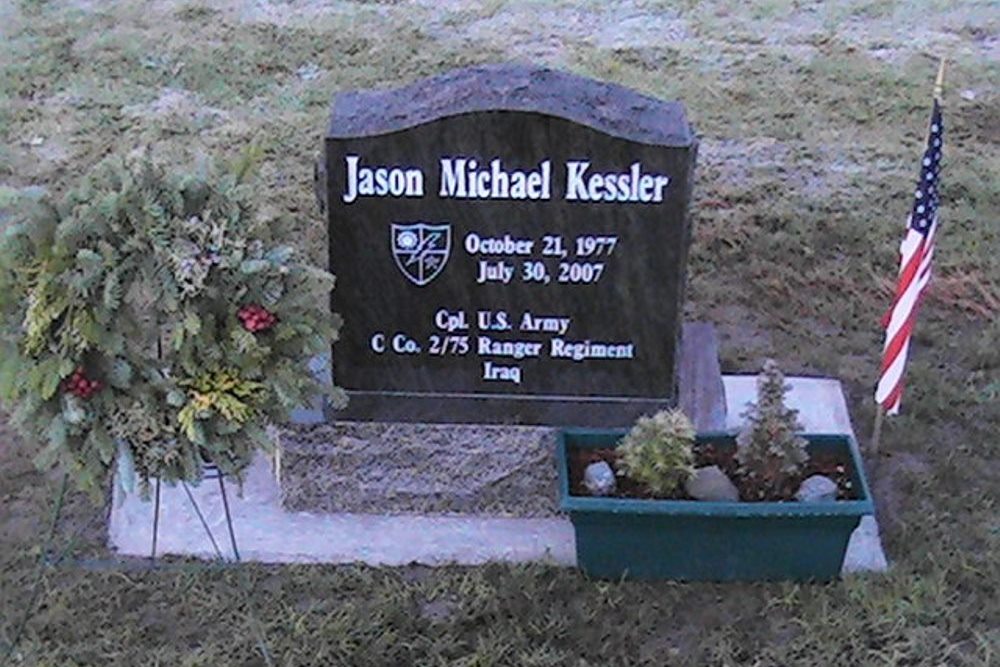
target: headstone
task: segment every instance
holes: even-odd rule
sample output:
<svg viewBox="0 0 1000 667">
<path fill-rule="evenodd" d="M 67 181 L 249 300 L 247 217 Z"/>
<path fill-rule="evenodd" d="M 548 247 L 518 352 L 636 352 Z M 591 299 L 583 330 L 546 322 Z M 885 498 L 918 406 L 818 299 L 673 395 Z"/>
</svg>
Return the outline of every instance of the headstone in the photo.
<svg viewBox="0 0 1000 667">
<path fill-rule="evenodd" d="M 328 215 L 331 269 L 338 279 L 331 306 L 346 319 L 333 353 L 333 380 L 350 395 L 350 405 L 335 417 L 368 420 L 622 426 L 649 412 L 677 404 L 682 306 L 690 231 L 688 212 L 697 142 L 680 103 L 659 101 L 624 88 L 546 69 L 515 66 L 485 66 L 456 71 L 396 89 L 340 93 L 334 99 L 319 184 Z"/>
</svg>

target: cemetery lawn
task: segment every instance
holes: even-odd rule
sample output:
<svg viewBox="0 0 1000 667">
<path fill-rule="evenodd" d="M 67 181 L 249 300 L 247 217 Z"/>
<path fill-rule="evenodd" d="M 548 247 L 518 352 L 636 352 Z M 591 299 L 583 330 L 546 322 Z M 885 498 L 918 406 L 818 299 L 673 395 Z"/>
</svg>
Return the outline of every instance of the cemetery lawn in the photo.
<svg viewBox="0 0 1000 667">
<path fill-rule="evenodd" d="M 878 320 L 889 301 L 903 227 L 925 134 L 937 54 L 947 54 L 945 163 L 936 277 L 917 324 L 902 415 L 887 422 L 880 455 L 866 458 L 892 572 L 822 585 L 601 582 L 558 567 L 493 565 L 473 568 L 261 567 L 236 570 L 97 571 L 68 567 L 42 570 L 36 611 L 20 637 L 11 665 L 263 665 L 252 628 L 258 618 L 277 665 L 986 665 L 1000 663 L 1000 197 L 1000 16 L 993 0 L 847 0 L 817 4 L 792 0 L 443 2 L 195 1 L 121 2 L 0 0 L 0 212 L 11 209 L 30 186 L 60 192 L 103 156 L 153 142 L 163 154 L 194 148 L 229 160 L 251 144 L 261 155 L 259 191 L 267 209 L 288 212 L 299 221 L 287 236 L 325 259 L 325 230 L 312 196 L 312 161 L 320 146 L 330 93 L 338 89 L 398 83 L 472 63 L 518 60 L 547 64 L 685 102 L 700 139 L 686 315 L 720 327 L 724 372 L 753 372 L 771 355 L 790 373 L 841 377 L 861 441 L 870 434 L 880 338 Z M 37 556 L 58 484 L 30 466 L 32 447 L 0 429 L 0 661 L 31 603 Z M 96 510 L 83 498 L 71 494 L 63 536 L 83 530 L 77 557 L 106 557 L 101 530 L 86 523 Z M 242 584 L 255 590 L 248 607 Z"/>
</svg>

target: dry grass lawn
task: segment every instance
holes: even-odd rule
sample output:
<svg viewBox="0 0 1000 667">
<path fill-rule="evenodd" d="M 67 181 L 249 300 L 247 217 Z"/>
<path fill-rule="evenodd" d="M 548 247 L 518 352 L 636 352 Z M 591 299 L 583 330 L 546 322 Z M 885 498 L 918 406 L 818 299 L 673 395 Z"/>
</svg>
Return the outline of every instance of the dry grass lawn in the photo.
<svg viewBox="0 0 1000 667">
<path fill-rule="evenodd" d="M 852 578 L 828 585 L 593 582 L 570 570 L 496 565 L 476 568 L 248 567 L 242 573 L 254 589 L 252 615 L 235 570 L 101 571 L 64 567 L 43 570 L 38 608 L 10 657 L 14 665 L 263 665 L 250 621 L 258 616 L 276 665 L 606 666 L 611 665 L 987 665 L 1000 663 L 1000 212 L 1000 5 L 994 0 L 677 0 L 515 2 L 252 0 L 189 1 L 0 0 L 0 217 L 32 187 L 60 192 L 103 156 L 148 144 L 180 160 L 198 151 L 226 160 L 252 144 L 261 150 L 260 192 L 266 206 L 291 213 L 298 222 L 287 235 L 324 258 L 325 231 L 311 192 L 312 159 L 319 149 L 330 94 L 345 88 L 396 84 L 465 64 L 508 60 L 543 63 L 685 101 L 701 138 L 687 311 L 720 326 L 726 372 L 753 372 L 765 356 L 775 356 L 789 372 L 842 378 L 860 434 L 868 436 L 880 341 L 879 318 L 888 301 L 939 53 L 950 57 L 945 107 L 946 153 L 936 279 L 917 325 L 903 414 L 886 425 L 882 455 L 868 460 L 892 571 L 885 576 Z M 4 429 L 0 438 L 0 657 L 5 653 L 29 604 L 37 553 L 57 484 L 30 466 L 31 448 Z M 75 556 L 104 556 L 100 531 L 90 528 Z M 75 495 L 70 501 L 66 535 L 94 510 Z"/>
</svg>

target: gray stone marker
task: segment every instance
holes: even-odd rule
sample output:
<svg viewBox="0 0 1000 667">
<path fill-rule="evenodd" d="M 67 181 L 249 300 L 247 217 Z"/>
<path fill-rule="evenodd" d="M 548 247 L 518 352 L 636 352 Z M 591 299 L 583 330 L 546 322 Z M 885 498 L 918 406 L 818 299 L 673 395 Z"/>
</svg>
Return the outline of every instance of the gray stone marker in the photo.
<svg viewBox="0 0 1000 667">
<path fill-rule="evenodd" d="M 332 418 L 393 421 L 496 423 L 568 426 L 624 426 L 685 396 L 688 406 L 718 423 L 722 401 L 713 335 L 695 335 L 681 348 L 681 318 L 690 227 L 688 211 L 697 144 L 681 103 L 656 100 L 619 86 L 542 68 L 515 66 L 482 66 L 451 72 L 396 89 L 347 92 L 334 96 L 319 187 L 328 217 L 331 269 L 339 278 L 332 305 L 346 320 L 333 352 L 333 380 L 349 392 L 350 405 Z M 694 387 L 706 370 L 716 376 Z"/>
<path fill-rule="evenodd" d="M 479 564 L 491 561 L 521 562 L 538 561 L 570 566 L 575 565 L 575 536 L 570 520 L 564 516 L 532 517 L 507 517 L 461 514 L 408 514 L 288 511 L 281 505 L 281 491 L 267 460 L 260 456 L 249 470 L 242 494 L 230 499 L 239 549 L 245 561 L 278 562 L 368 563 L 374 565 L 440 564 Z M 798 410 L 805 430 L 812 433 L 852 433 L 842 389 L 835 379 L 789 377 L 788 404 Z M 163 490 L 158 552 L 212 558 L 215 552 L 182 488 L 166 486 Z M 149 555 L 154 504 L 135 495 L 124 496 L 116 483 L 109 527 L 109 542 L 120 554 L 140 556 Z M 885 571 L 888 567 L 874 516 L 865 516 L 852 535 L 843 565 L 843 573 Z M 755 376 L 725 376 L 729 428 L 737 428 L 746 403 L 756 398 Z M 225 536 L 224 514 L 217 484 L 206 483 L 192 490 L 215 535 Z M 220 545 L 228 555 L 227 541 L 220 540 Z M 555 467 L 547 468 L 554 478 Z"/>
</svg>

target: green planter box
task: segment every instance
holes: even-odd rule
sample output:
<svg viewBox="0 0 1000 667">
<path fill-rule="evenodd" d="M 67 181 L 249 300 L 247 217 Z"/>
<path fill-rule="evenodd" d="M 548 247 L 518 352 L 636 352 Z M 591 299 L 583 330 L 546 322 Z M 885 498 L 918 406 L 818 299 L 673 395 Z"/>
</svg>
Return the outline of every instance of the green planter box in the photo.
<svg viewBox="0 0 1000 667">
<path fill-rule="evenodd" d="M 732 580 L 828 580 L 838 577 L 849 539 L 863 515 L 873 513 L 873 505 L 856 442 L 847 435 L 805 435 L 811 451 L 840 451 L 852 464 L 851 476 L 860 499 L 822 503 L 772 502 L 744 503 L 604 498 L 569 495 L 568 454 L 573 449 L 614 447 L 626 431 L 566 430 L 559 434 L 558 451 L 561 508 L 569 514 L 575 530 L 578 565 L 587 573 L 596 577 L 725 581 Z M 735 447 L 734 435 L 719 433 L 698 434 L 696 443 Z"/>
</svg>

